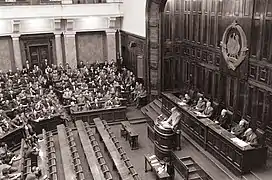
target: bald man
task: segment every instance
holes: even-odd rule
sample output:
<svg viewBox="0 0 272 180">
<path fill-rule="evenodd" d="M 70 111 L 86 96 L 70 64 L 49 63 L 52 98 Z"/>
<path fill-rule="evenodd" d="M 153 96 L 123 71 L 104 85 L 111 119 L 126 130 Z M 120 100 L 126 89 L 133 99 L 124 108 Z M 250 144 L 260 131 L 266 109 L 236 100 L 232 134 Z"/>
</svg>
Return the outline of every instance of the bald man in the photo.
<svg viewBox="0 0 272 180">
<path fill-rule="evenodd" d="M 216 123 L 217 123 L 222 127 L 227 130 L 230 129 L 230 123 L 231 125 L 230 120 L 230 118 L 229 117 L 226 109 L 222 109 L 220 116 L 218 117 L 217 118 L 215 122 Z"/>
<path fill-rule="evenodd" d="M 248 128 L 245 132 L 243 136 L 244 140 L 252 146 L 254 146 L 258 145 L 257 136 L 253 130 L 252 128 Z"/>
<path fill-rule="evenodd" d="M 160 122 L 160 123 L 163 128 L 170 129 L 174 129 L 179 122 L 181 117 L 181 115 L 176 107 L 175 107 L 171 109 L 172 114 L 171 115 L 169 118 L 164 121 Z"/>
</svg>

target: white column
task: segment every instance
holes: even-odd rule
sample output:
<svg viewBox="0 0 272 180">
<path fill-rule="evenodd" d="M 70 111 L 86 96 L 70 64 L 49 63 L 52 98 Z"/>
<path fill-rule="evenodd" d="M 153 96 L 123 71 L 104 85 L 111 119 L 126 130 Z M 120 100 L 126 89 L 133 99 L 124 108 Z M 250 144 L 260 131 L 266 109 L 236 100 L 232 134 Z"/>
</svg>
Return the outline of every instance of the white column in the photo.
<svg viewBox="0 0 272 180">
<path fill-rule="evenodd" d="M 71 32 L 64 34 L 64 41 L 65 55 L 66 63 L 69 63 L 70 67 L 75 68 L 77 67 L 76 49 L 75 34 L 74 32 Z"/>
<path fill-rule="evenodd" d="M 115 34 L 116 30 L 112 29 L 112 30 L 110 29 L 106 31 L 107 37 L 107 57 L 108 61 L 111 61 L 113 59 L 115 62 L 116 60 L 116 43 Z"/>
<path fill-rule="evenodd" d="M 22 69 L 22 61 L 21 52 L 19 39 L 20 35 L 12 35 L 13 49 L 14 56 L 15 66 L 17 68 Z"/>
<path fill-rule="evenodd" d="M 56 55 L 57 65 L 62 64 L 63 64 L 63 54 L 62 47 L 61 38 L 61 34 L 55 34 L 55 41 L 56 51 Z"/>
</svg>

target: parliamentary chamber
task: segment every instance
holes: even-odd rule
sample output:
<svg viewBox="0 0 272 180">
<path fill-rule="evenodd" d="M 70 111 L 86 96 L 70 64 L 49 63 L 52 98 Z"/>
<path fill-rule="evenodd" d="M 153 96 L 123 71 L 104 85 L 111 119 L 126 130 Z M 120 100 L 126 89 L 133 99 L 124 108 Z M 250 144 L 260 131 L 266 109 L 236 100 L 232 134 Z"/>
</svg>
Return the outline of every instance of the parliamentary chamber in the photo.
<svg viewBox="0 0 272 180">
<path fill-rule="evenodd" d="M 272 25 L 272 1 L 268 0 L 158 0 L 147 0 L 146 55 L 149 64 L 148 75 L 150 98 L 156 97 L 163 92 L 179 92 L 193 90 L 203 94 L 207 98 L 211 99 L 215 104 L 219 104 L 218 113 L 219 109 L 226 108 L 232 112 L 232 123 L 237 123 L 243 118 L 249 121 L 251 127 L 257 128 L 264 131 L 267 145 L 272 145 L 272 55 L 271 47 Z"/>
</svg>

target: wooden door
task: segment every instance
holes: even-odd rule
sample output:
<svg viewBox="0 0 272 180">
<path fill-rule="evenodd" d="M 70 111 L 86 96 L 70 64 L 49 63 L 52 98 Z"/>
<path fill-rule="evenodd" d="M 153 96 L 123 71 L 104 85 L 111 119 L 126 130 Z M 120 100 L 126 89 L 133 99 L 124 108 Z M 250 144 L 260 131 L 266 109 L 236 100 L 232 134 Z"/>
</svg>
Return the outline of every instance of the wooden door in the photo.
<svg viewBox="0 0 272 180">
<path fill-rule="evenodd" d="M 30 62 L 29 62 L 31 66 L 36 65 L 37 65 L 41 67 L 44 63 L 45 59 L 50 60 L 49 55 L 48 49 L 48 45 L 42 45 L 40 46 L 30 46 L 29 49 Z M 51 64 L 51 62 L 48 62 L 48 64 Z"/>
</svg>

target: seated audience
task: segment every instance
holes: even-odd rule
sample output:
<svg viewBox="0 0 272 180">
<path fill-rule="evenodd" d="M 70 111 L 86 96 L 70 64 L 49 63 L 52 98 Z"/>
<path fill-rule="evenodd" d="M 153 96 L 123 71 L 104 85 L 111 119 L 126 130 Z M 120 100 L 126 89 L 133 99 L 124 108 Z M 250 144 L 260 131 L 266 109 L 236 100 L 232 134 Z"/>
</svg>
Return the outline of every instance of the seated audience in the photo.
<svg viewBox="0 0 272 180">
<path fill-rule="evenodd" d="M 242 136 L 246 129 L 246 121 L 242 119 L 239 123 L 240 124 L 238 124 L 234 127 L 231 129 L 231 133 L 235 135 L 236 137 L 241 138 L 242 138 Z"/>
</svg>

